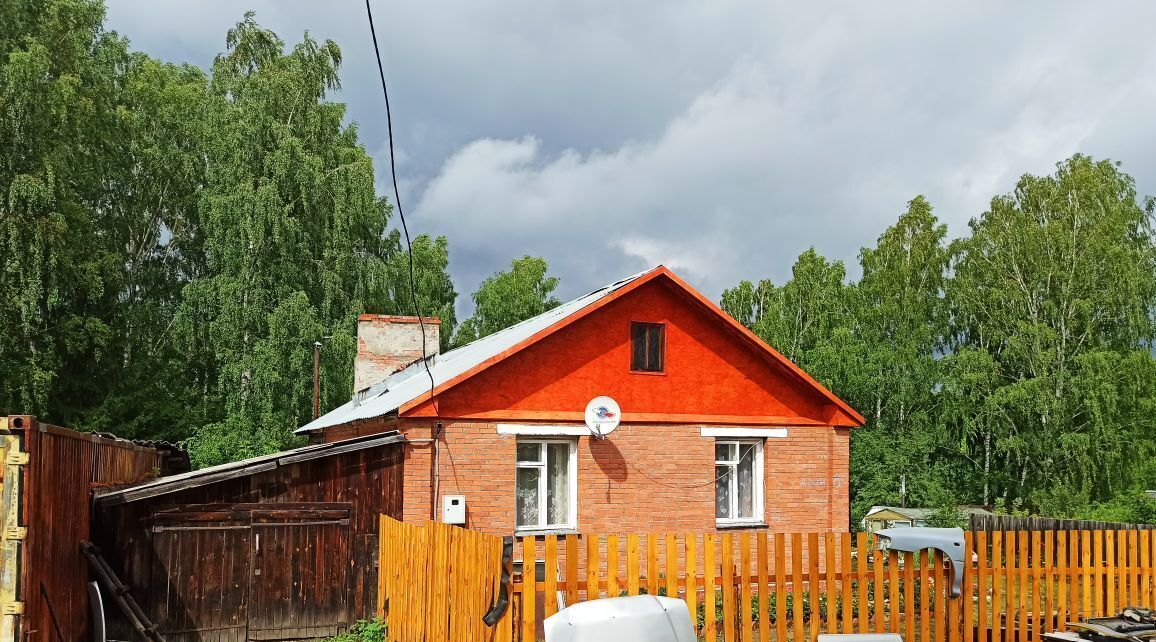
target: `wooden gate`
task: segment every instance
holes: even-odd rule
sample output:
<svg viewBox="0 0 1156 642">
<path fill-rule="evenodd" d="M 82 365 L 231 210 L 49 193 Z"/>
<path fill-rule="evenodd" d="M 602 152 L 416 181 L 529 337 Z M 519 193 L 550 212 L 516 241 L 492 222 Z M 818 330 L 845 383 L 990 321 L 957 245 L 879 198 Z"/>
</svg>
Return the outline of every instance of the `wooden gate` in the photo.
<svg viewBox="0 0 1156 642">
<path fill-rule="evenodd" d="M 169 642 L 181 642 L 210 639 L 225 642 L 247 642 L 251 640 L 290 640 L 328 637 L 346 630 L 354 618 L 347 600 L 353 580 L 349 522 L 350 505 L 343 503 L 187 505 L 154 513 L 153 539 L 157 567 L 153 574 L 151 616 Z"/>
<path fill-rule="evenodd" d="M 428 522 L 423 526 L 406 524 L 382 515 L 380 529 L 380 565 L 378 579 L 378 613 L 388 622 L 388 640 L 403 642 L 445 641 L 464 642 L 509 642 L 513 638 L 512 609 L 506 608 L 495 625 L 490 627 L 483 620 L 503 595 L 513 598 L 502 588 L 503 538 L 435 522 Z"/>
</svg>

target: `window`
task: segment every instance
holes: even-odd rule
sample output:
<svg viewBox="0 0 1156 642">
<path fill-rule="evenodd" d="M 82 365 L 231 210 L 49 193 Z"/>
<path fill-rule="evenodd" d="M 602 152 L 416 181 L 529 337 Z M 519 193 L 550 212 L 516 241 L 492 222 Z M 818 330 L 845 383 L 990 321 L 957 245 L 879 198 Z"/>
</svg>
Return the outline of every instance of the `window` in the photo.
<svg viewBox="0 0 1156 642">
<path fill-rule="evenodd" d="M 577 462 L 575 442 L 568 440 L 520 440 L 517 445 L 516 482 L 516 504 L 517 526 L 519 530 L 576 528 L 577 487 L 576 482 Z"/>
<path fill-rule="evenodd" d="M 763 518 L 763 475 L 762 468 L 763 442 L 759 440 L 718 440 L 715 447 L 716 455 L 716 520 L 722 524 L 760 523 Z"/>
<path fill-rule="evenodd" d="M 632 322 L 631 327 L 632 361 L 631 370 L 642 372 L 663 372 L 664 366 L 664 333 L 665 328 L 664 324 Z"/>
</svg>

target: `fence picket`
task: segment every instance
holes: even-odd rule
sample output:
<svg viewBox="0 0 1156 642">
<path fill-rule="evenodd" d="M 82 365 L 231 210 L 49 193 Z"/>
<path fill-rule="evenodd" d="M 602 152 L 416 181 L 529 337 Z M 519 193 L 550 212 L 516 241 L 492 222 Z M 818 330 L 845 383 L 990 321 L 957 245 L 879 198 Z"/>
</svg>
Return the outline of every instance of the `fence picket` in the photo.
<svg viewBox="0 0 1156 642">
<path fill-rule="evenodd" d="M 739 576 L 740 588 L 739 592 L 740 598 L 739 610 L 742 627 L 741 638 L 744 642 L 751 642 L 753 638 L 753 620 L 750 564 L 751 560 L 751 540 L 749 531 L 744 531 L 739 535 L 740 551 L 740 571 Z"/>
<path fill-rule="evenodd" d="M 830 634 L 837 633 L 838 606 L 840 593 L 836 570 L 836 533 L 828 532 L 825 536 L 824 546 L 825 562 L 825 591 L 827 598 L 827 614 L 825 626 L 825 631 Z"/>
<path fill-rule="evenodd" d="M 840 631 L 845 634 L 853 633 L 853 594 L 852 573 L 851 540 L 850 533 L 838 533 L 837 536 L 839 544 L 841 564 L 841 572 L 842 604 L 841 613 L 842 619 Z"/>
<path fill-rule="evenodd" d="M 768 584 L 768 536 L 766 532 L 758 532 L 756 539 L 756 561 L 758 592 L 758 610 L 759 636 L 760 642 L 769 642 L 770 636 L 769 601 L 770 590 Z"/>
<path fill-rule="evenodd" d="M 1104 585 L 1105 571 L 1104 567 L 1105 553 L 1105 536 L 1104 531 L 1096 530 L 1093 534 L 1091 559 L 1092 563 L 1092 582 L 1093 616 L 1104 616 L 1105 606 L 1105 592 Z"/>
<path fill-rule="evenodd" d="M 536 640 L 536 614 L 535 610 L 536 596 L 536 539 L 532 537 L 522 538 L 523 551 L 522 580 L 522 640 Z"/>
<path fill-rule="evenodd" d="M 723 608 L 723 625 L 724 639 L 728 642 L 735 640 L 735 603 L 734 594 L 735 584 L 734 571 L 733 536 L 730 532 L 721 535 L 722 555 L 722 570 L 723 584 L 722 588 Z"/>
<path fill-rule="evenodd" d="M 666 579 L 665 583 L 666 595 L 670 597 L 678 597 L 678 581 L 679 577 L 678 566 L 678 558 L 675 534 L 667 534 L 665 539 L 666 547 Z"/>
<path fill-rule="evenodd" d="M 820 540 L 817 532 L 808 533 L 807 544 L 808 548 L 809 574 L 807 581 L 810 611 L 810 617 L 809 628 L 810 640 L 816 639 L 820 628 L 821 617 L 819 600 L 820 594 L 820 567 L 821 553 L 819 545 Z"/>
<path fill-rule="evenodd" d="M 1103 615 L 1110 615 L 1116 612 L 1116 531 L 1106 531 L 1104 535 L 1104 609 Z"/>
<path fill-rule="evenodd" d="M 885 632 L 885 600 L 884 591 L 885 585 L 883 572 L 884 566 L 881 553 L 877 549 L 877 539 L 874 539 L 870 548 L 871 564 L 873 575 L 873 617 L 874 621 L 873 631 L 877 633 Z"/>
<path fill-rule="evenodd" d="M 1020 586 L 1017 590 L 1017 594 L 1020 598 L 1020 607 L 1017 612 L 1018 624 L 1016 628 L 1016 640 L 1023 642 L 1028 642 L 1029 627 L 1028 614 L 1031 580 L 1028 574 L 1028 546 L 1031 540 L 1031 532 L 1024 531 L 1016 540 L 1018 547 L 1018 561 L 1020 572 Z"/>
<path fill-rule="evenodd" d="M 698 588 L 697 559 L 697 537 L 693 532 L 689 532 L 684 535 L 684 551 L 686 583 L 686 599 L 689 611 L 692 617 L 692 622 L 695 626 L 697 635 L 697 610 Z"/>
<path fill-rule="evenodd" d="M 919 553 L 920 603 L 920 642 L 931 642 L 931 613 L 930 609 L 931 601 L 930 566 L 930 558 L 929 551 L 925 549 Z"/>
<path fill-rule="evenodd" d="M 791 583 L 792 623 L 793 640 L 800 641 L 805 639 L 804 629 L 805 625 L 804 612 L 805 597 L 803 589 L 803 539 L 802 534 L 794 533 L 790 535 L 791 561 Z"/>
<path fill-rule="evenodd" d="M 601 537 L 597 535 L 592 535 L 587 538 L 586 575 L 586 584 L 587 600 L 599 599 L 601 592 L 599 586 L 599 575 L 600 571 L 599 550 Z"/>
<path fill-rule="evenodd" d="M 657 553 L 658 549 L 658 536 L 652 533 L 647 535 L 647 568 L 646 583 L 647 593 L 653 595 L 657 595 L 659 586 L 658 559 Z"/>
<path fill-rule="evenodd" d="M 1051 559 L 1055 566 L 1056 593 L 1055 597 L 1056 619 L 1056 630 L 1064 630 L 1067 621 L 1068 605 L 1068 583 L 1069 579 L 1068 552 L 1068 532 L 1058 530 L 1055 534 L 1055 556 Z"/>
<path fill-rule="evenodd" d="M 948 623 L 947 619 L 947 595 L 949 591 L 946 580 L 945 557 L 937 552 L 932 555 L 934 559 L 933 569 L 934 577 L 933 581 L 935 598 L 935 613 L 934 617 L 935 641 L 940 642 L 947 640 Z"/>
<path fill-rule="evenodd" d="M 566 589 L 567 605 L 574 604 L 579 601 L 579 544 L 577 535 L 571 534 L 566 536 Z"/>
<path fill-rule="evenodd" d="M 1141 568 L 1140 589 L 1139 601 L 1141 605 L 1150 608 L 1153 606 L 1151 581 L 1152 581 L 1150 532 L 1146 530 L 1140 532 L 1138 544 L 1139 558 L 1139 563 Z"/>
<path fill-rule="evenodd" d="M 903 574 L 904 604 L 902 611 L 904 622 L 905 639 L 915 641 L 915 606 L 916 602 L 915 591 L 915 570 L 917 555 L 907 551 L 903 556 Z"/>
<path fill-rule="evenodd" d="M 868 570 L 869 554 L 868 534 L 861 532 L 856 534 L 856 575 L 858 600 L 857 601 L 858 633 L 870 633 L 870 612 L 868 579 L 869 575 Z"/>
<path fill-rule="evenodd" d="M 1029 558 L 1029 571 L 1031 575 L 1031 599 L 1029 605 L 1030 613 L 1029 620 L 1029 636 L 1032 642 L 1039 642 L 1042 625 L 1041 556 L 1042 533 L 1038 531 L 1031 531 Z"/>
<path fill-rule="evenodd" d="M 557 601 L 556 597 L 557 589 L 557 537 L 552 536 L 546 536 L 544 541 L 545 551 L 544 594 L 544 617 L 549 617 L 557 612 Z"/>
<path fill-rule="evenodd" d="M 954 601 L 956 614 L 962 606 L 963 612 L 962 621 L 963 642 L 974 642 L 974 614 L 972 606 L 974 599 L 973 592 L 976 574 L 973 570 L 972 561 L 972 556 L 975 546 L 974 535 L 971 531 L 965 532 L 964 561 L 964 569 L 955 569 L 955 572 L 963 574 L 961 598 Z"/>
<path fill-rule="evenodd" d="M 639 595 L 640 591 L 639 535 L 630 533 L 627 537 L 627 594 L 631 596 Z"/>
<path fill-rule="evenodd" d="M 608 597 L 618 597 L 621 591 L 619 583 L 619 537 L 616 535 L 608 535 L 606 547 L 607 551 L 607 593 Z"/>
<path fill-rule="evenodd" d="M 1054 630 L 1056 589 L 1053 575 L 1054 569 L 1055 545 L 1055 533 L 1051 531 L 1044 531 L 1043 536 L 1044 551 L 1041 558 L 1040 569 L 1043 574 L 1043 593 L 1044 605 L 1042 614 L 1043 618 L 1040 633 L 1041 637 L 1044 632 L 1050 632 Z"/>
<path fill-rule="evenodd" d="M 787 638 L 786 578 L 786 556 L 785 552 L 786 546 L 786 536 L 781 533 L 775 533 L 773 543 L 774 549 L 775 603 L 776 642 L 786 642 Z"/>
<path fill-rule="evenodd" d="M 717 620 L 716 602 L 717 591 L 716 587 L 717 571 L 715 545 L 715 535 L 707 532 L 704 536 L 704 625 L 706 642 L 715 642 L 716 638 Z"/>
<path fill-rule="evenodd" d="M 899 566 L 899 555 L 897 551 L 888 551 L 887 557 L 888 583 L 888 601 L 887 606 L 888 614 L 888 625 L 890 631 L 897 632 L 900 627 L 900 607 Z"/>
<path fill-rule="evenodd" d="M 988 539 L 986 531 L 977 531 L 975 541 L 975 547 L 977 559 L 976 581 L 977 589 L 977 637 L 980 642 L 989 642 L 989 590 L 990 580 Z"/>
</svg>

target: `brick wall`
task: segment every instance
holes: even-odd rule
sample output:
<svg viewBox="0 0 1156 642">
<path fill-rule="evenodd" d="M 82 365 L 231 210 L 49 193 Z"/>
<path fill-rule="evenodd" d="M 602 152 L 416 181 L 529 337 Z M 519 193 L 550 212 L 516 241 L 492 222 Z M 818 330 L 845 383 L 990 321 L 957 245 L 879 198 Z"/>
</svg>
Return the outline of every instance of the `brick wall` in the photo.
<svg viewBox="0 0 1156 642">
<path fill-rule="evenodd" d="M 714 439 L 700 436 L 700 426 L 623 425 L 608 439 L 575 438 L 578 443 L 578 529 L 585 533 L 705 532 L 715 530 L 714 501 Z M 790 428 L 786 438 L 766 438 L 764 449 L 764 513 L 769 529 L 781 532 L 847 530 L 849 430 L 820 427 Z M 493 423 L 445 423 L 439 439 L 440 495 L 459 494 L 466 495 L 468 527 L 496 534 L 510 534 L 514 529 L 515 436 L 497 434 Z M 440 514 L 441 499 L 433 500 L 434 447 L 419 440 L 431 438 L 435 425 L 428 422 L 403 422 L 402 429 L 413 442 L 405 448 L 404 520 L 418 522 Z"/>
</svg>

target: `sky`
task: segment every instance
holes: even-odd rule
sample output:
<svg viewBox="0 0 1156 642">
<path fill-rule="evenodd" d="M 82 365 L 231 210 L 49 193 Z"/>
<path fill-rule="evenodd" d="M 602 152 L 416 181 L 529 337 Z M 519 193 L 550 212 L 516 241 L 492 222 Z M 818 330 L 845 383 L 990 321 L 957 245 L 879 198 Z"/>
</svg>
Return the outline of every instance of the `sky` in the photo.
<svg viewBox="0 0 1156 642">
<path fill-rule="evenodd" d="M 812 246 L 829 258 L 844 260 L 853 279 L 860 247 L 870 246 L 915 195 L 925 194 L 954 237 L 962 235 L 995 195 L 1011 192 L 1020 175 L 1051 173 L 1056 163 L 1077 152 L 1120 161 L 1144 195 L 1156 193 L 1156 38 L 1151 38 L 1156 2 L 809 2 L 668 0 L 663 2 L 496 0 L 372 1 L 390 92 L 402 203 L 411 232 L 448 236 L 460 318 L 473 309 L 469 297 L 480 281 L 524 254 L 544 257 L 560 280 L 559 297 L 568 299 L 655 264 L 664 263 L 712 298 L 742 279 L 787 280 L 795 257 Z M 384 110 L 364 5 L 360 0 L 299 1 L 109 0 L 107 27 L 127 36 L 134 48 L 164 60 L 208 67 L 225 45 L 225 33 L 248 9 L 291 46 L 307 31 L 317 40 L 332 39 L 343 49 L 342 89 L 331 97 L 344 103 L 375 163 L 382 194 L 390 182 Z"/>
</svg>

